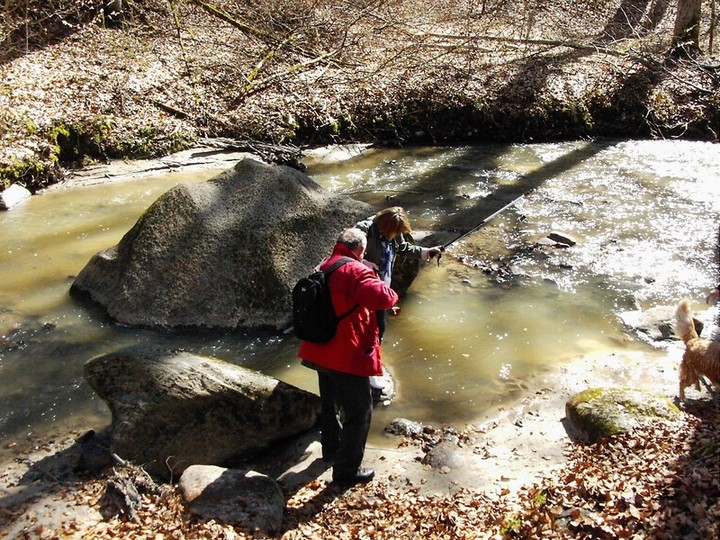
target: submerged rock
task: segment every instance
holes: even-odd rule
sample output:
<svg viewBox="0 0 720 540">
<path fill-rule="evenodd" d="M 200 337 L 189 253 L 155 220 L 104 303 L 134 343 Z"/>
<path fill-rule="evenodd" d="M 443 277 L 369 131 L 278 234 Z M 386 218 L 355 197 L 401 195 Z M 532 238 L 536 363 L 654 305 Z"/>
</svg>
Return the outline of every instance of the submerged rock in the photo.
<svg viewBox="0 0 720 540">
<path fill-rule="evenodd" d="M 571 247 L 577 244 L 577 240 L 571 236 L 563 232 L 558 231 L 554 231 L 549 233 L 547 237 L 550 240 L 556 243 L 566 247 Z"/>
</svg>

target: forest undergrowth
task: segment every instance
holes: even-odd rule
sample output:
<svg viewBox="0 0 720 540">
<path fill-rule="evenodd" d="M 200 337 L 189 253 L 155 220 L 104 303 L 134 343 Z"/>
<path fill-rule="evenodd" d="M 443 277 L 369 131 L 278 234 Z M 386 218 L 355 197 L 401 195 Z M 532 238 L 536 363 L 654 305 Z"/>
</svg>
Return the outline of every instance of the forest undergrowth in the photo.
<svg viewBox="0 0 720 540">
<path fill-rule="evenodd" d="M 373 1 L 293 0 L 281 3 L 202 0 L 125 0 L 122 16 L 91 0 L 30 0 L 5 2 L 0 19 L 0 182 L 5 186 L 18 181 L 33 191 L 60 180 L 68 169 L 111 159 L 156 157 L 197 145 L 204 138 L 226 138 L 270 161 L 294 164 L 304 147 L 367 141 L 378 145 L 465 144 L 488 142 L 533 142 L 602 137 L 680 137 L 715 141 L 720 124 L 717 57 L 711 54 L 712 27 L 704 10 L 701 42 L 705 53 L 682 58 L 668 55 L 675 17 L 670 3 L 645 0 L 555 3 L 502 0 L 434 2 L 431 9 L 417 0 Z"/>
</svg>

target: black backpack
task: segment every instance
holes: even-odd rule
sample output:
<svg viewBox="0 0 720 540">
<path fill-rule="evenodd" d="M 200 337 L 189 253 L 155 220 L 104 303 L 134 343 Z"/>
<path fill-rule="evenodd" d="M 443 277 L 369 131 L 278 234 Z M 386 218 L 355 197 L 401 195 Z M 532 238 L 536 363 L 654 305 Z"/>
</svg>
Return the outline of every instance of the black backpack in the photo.
<svg viewBox="0 0 720 540">
<path fill-rule="evenodd" d="M 325 343 L 331 340 L 335 335 L 339 321 L 351 314 L 358 307 L 355 306 L 339 317 L 335 314 L 328 286 L 329 275 L 335 270 L 354 259 L 347 257 L 343 257 L 334 263 L 325 271 L 316 271 L 298 281 L 292 292 L 294 334 L 301 340 L 317 343 Z"/>
</svg>

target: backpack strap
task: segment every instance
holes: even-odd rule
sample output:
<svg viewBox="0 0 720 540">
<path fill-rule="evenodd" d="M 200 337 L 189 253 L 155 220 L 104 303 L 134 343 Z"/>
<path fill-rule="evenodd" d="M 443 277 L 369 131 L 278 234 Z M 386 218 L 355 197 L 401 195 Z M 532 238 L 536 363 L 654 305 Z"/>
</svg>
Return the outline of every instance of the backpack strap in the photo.
<svg viewBox="0 0 720 540">
<path fill-rule="evenodd" d="M 353 261 L 355 259 L 348 257 L 341 257 L 327 269 L 323 271 L 323 273 L 327 281 L 329 279 L 329 275 L 337 269 L 346 264 Z M 350 315 L 353 311 L 359 307 L 357 303 L 356 305 L 346 312 L 339 316 L 337 316 L 338 321 L 339 321 Z"/>
<path fill-rule="evenodd" d="M 347 257 L 341 257 L 327 269 L 323 271 L 326 278 L 335 270 L 340 267 L 354 260 L 353 258 Z"/>
</svg>

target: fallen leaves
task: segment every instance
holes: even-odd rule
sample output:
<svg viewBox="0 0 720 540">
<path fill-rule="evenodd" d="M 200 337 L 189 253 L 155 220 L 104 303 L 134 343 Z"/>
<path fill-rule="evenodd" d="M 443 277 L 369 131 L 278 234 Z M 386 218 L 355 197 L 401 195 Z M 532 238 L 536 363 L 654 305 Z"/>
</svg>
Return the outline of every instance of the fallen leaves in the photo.
<svg viewBox="0 0 720 540">
<path fill-rule="evenodd" d="M 453 494 L 430 495 L 409 483 L 381 478 L 367 485 L 343 490 L 316 479 L 288 495 L 283 530 L 276 536 L 284 540 L 303 539 L 490 539 L 517 538 L 521 539 L 610 538 L 644 539 L 713 538 L 720 536 L 720 406 L 711 401 L 692 403 L 679 423 L 648 426 L 589 445 L 573 444 L 567 448 L 568 468 L 561 476 L 515 490 L 504 488 L 491 493 L 465 487 Z M 62 524 L 54 526 L 43 518 L 44 509 L 4 508 L 0 516 L 0 523 L 23 523 L 23 538 L 144 539 L 182 540 L 207 538 L 233 540 L 259 538 L 254 532 L 216 521 L 202 521 L 188 512 L 174 486 L 142 493 L 136 509 L 137 522 L 117 517 L 100 522 L 82 518 L 81 508 L 99 508 L 108 478 L 55 481 L 54 494 L 67 506 L 62 515 Z M 508 458 L 507 468 L 513 468 L 512 457 Z"/>
<path fill-rule="evenodd" d="M 309 521 L 299 520 L 296 526 L 289 523 L 285 538 L 296 538 L 295 533 L 321 538 L 528 538 L 712 538 L 720 533 L 720 411 L 712 402 L 700 405 L 679 424 L 656 424 L 588 446 L 576 444 L 569 450 L 570 470 L 562 477 L 512 493 L 506 490 L 495 500 L 479 492 L 463 491 L 451 496 L 419 497 L 416 491 L 392 492 L 389 486 L 379 482 L 350 491 L 332 503 L 333 511 L 324 510 L 310 517 Z M 377 499 L 382 498 L 382 513 L 377 512 Z"/>
</svg>

